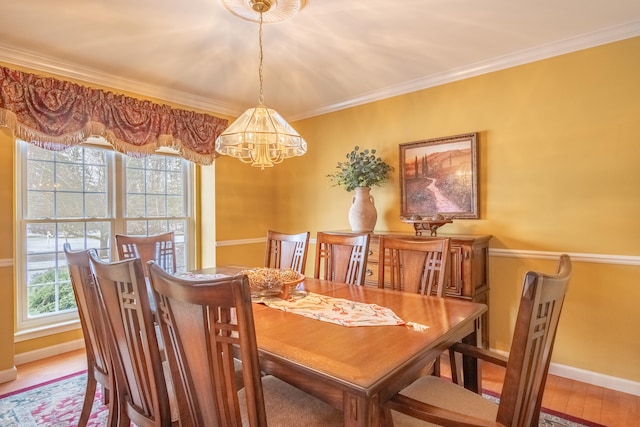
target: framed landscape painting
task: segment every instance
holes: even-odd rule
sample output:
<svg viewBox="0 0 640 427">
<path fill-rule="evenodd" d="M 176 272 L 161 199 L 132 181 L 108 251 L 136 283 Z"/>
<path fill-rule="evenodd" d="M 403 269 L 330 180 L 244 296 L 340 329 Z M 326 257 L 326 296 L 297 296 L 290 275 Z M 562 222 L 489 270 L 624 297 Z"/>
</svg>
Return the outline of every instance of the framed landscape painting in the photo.
<svg viewBox="0 0 640 427">
<path fill-rule="evenodd" d="M 477 160 L 476 133 L 467 134 L 400 144 L 400 169 L 401 217 L 408 219 L 415 219 L 419 216 L 423 219 L 429 219 L 436 215 L 441 215 L 447 218 L 478 218 L 477 173 Z"/>
</svg>

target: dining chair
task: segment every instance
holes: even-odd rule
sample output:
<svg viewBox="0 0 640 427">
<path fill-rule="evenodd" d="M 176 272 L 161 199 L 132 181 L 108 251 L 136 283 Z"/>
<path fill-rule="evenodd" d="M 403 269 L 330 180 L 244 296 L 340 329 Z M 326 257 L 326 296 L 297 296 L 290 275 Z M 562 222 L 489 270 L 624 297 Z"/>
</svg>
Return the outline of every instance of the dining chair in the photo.
<svg viewBox="0 0 640 427">
<path fill-rule="evenodd" d="M 450 239 L 446 238 L 418 239 L 412 239 L 380 236 L 379 243 L 379 263 L 378 286 L 383 289 L 386 285 L 395 290 L 399 290 L 426 295 L 434 294 L 439 297 L 444 296 L 444 286 L 449 267 L 450 251 Z"/>
<path fill-rule="evenodd" d="M 145 277 L 148 277 L 148 269 L 147 262 L 153 260 L 166 270 L 173 273 L 176 273 L 176 259 L 175 236 L 173 231 L 159 234 L 147 236 L 139 236 L 120 234 L 115 235 L 118 256 L 120 260 L 133 258 L 137 257 L 141 259 L 142 266 Z"/>
<path fill-rule="evenodd" d="M 97 309 L 100 305 L 100 299 L 94 277 L 91 271 L 89 253 L 95 253 L 94 249 L 72 251 L 70 243 L 65 243 L 63 247 L 80 320 L 81 327 L 85 344 L 87 363 L 87 376 L 85 396 L 80 417 L 78 423 L 78 427 L 86 427 L 91 413 L 98 383 L 102 387 L 103 403 L 108 406 L 107 426 L 117 426 L 117 409 L 113 407 L 118 403 L 114 395 L 115 387 L 110 355 L 108 348 L 108 336 L 105 322 Z"/>
<path fill-rule="evenodd" d="M 296 234 L 288 234 L 272 230 L 268 230 L 264 266 L 269 268 L 292 269 L 301 274 L 304 274 L 305 270 L 310 234 L 309 232 L 305 232 Z"/>
<path fill-rule="evenodd" d="M 388 287 L 393 290 L 443 297 L 446 278 L 449 272 L 450 246 L 450 238 L 413 239 L 409 237 L 401 237 L 379 236 L 379 259 L 378 288 Z M 422 372 L 440 376 L 440 355 Z"/>
<path fill-rule="evenodd" d="M 239 275 L 207 280 L 189 280 L 170 275 L 154 262 L 149 262 L 149 268 L 151 281 L 157 303 L 163 338 L 166 343 L 166 351 L 182 424 L 196 427 L 249 425 L 253 427 L 270 425 L 275 426 L 342 426 L 343 416 L 340 411 L 302 391 L 270 375 L 261 376 L 249 283 L 247 275 Z M 238 390 L 235 383 L 234 356 L 241 359 L 244 388 Z"/>
<path fill-rule="evenodd" d="M 384 426 L 466 425 L 529 427 L 538 426 L 541 402 L 556 334 L 559 319 L 572 271 L 572 264 L 569 255 L 561 255 L 555 275 L 531 271 L 526 273 L 510 351 L 508 358 L 468 344 L 456 344 L 451 350 L 505 367 L 506 371 L 499 403 L 495 404 L 487 399 L 456 384 L 433 376 L 421 377 L 387 402 L 384 409 Z M 455 360 L 452 356 L 452 374 L 457 382 Z"/>
<path fill-rule="evenodd" d="M 172 420 L 178 422 L 177 411 L 172 403 L 170 388 L 166 381 L 168 364 L 162 364 L 162 358 L 154 324 L 154 317 L 140 259 L 134 258 L 108 263 L 102 261 L 92 252 L 90 258 L 91 269 L 95 277 L 101 301 L 101 309 L 106 321 L 109 337 L 109 342 L 114 370 L 119 422 L 119 426 L 129 426 L 130 422 L 139 427 L 149 427 L 172 426 Z"/>
<path fill-rule="evenodd" d="M 364 285 L 370 237 L 369 233 L 340 234 L 336 233 L 318 232 L 316 240 L 316 252 L 314 278 L 317 278 L 355 285 Z"/>
</svg>

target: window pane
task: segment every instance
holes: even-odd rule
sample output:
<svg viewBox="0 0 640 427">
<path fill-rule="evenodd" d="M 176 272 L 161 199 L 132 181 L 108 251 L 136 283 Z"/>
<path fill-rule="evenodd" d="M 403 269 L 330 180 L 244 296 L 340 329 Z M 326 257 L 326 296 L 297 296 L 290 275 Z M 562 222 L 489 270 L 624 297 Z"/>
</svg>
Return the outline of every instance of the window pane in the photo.
<svg viewBox="0 0 640 427">
<path fill-rule="evenodd" d="M 147 195 L 147 215 L 145 216 L 152 217 L 162 217 L 166 216 L 165 196 L 159 195 Z"/>
<path fill-rule="evenodd" d="M 83 163 L 84 150 L 81 146 L 75 146 L 62 151 L 55 151 L 55 158 L 57 162 L 62 163 L 70 162 L 71 163 Z"/>
<path fill-rule="evenodd" d="M 55 217 L 54 208 L 55 193 L 51 192 L 29 191 L 27 195 L 25 216 L 29 219 L 38 219 L 51 218 Z"/>
<path fill-rule="evenodd" d="M 126 176 L 127 188 L 127 193 L 144 193 L 144 188 L 145 180 L 144 170 L 141 169 L 127 168 Z"/>
<path fill-rule="evenodd" d="M 56 184 L 55 186 L 57 191 L 82 191 L 83 187 L 83 164 L 62 164 L 58 163 L 56 167 L 55 176 L 56 174 Z"/>
<path fill-rule="evenodd" d="M 56 195 L 56 218 L 79 218 L 84 217 L 83 212 L 84 212 L 83 193 L 66 193 L 58 192 Z"/>
<path fill-rule="evenodd" d="M 34 191 L 41 190 L 45 190 L 54 191 L 54 171 L 55 163 L 50 161 L 30 160 L 27 163 L 27 188 Z"/>
<path fill-rule="evenodd" d="M 54 237 L 56 233 L 56 226 L 52 223 L 35 223 L 27 225 L 26 234 L 26 253 L 38 253 L 55 251 L 56 245 Z"/>
<path fill-rule="evenodd" d="M 150 156 L 145 159 L 146 161 L 146 165 L 147 169 L 154 170 L 164 171 L 165 169 L 165 161 L 166 157 L 164 156 Z"/>
<path fill-rule="evenodd" d="M 145 217 L 145 196 L 141 195 L 127 194 L 126 199 L 127 202 L 125 208 L 125 217 L 132 218 L 141 217 Z"/>
<path fill-rule="evenodd" d="M 183 169 L 183 161 L 181 158 L 177 157 L 171 157 L 167 156 L 166 159 L 166 167 L 168 171 L 173 171 L 177 172 L 182 173 Z"/>
<path fill-rule="evenodd" d="M 75 301 L 72 289 L 68 286 L 64 286 L 65 282 L 69 282 L 68 270 L 59 268 L 58 258 L 55 252 L 43 253 L 33 255 L 28 255 L 27 260 L 28 265 L 27 274 L 28 316 L 37 316 L 51 313 L 63 310 L 75 309 Z"/>
<path fill-rule="evenodd" d="M 86 225 L 86 233 L 87 239 L 85 248 L 106 249 L 111 247 L 110 243 L 111 233 L 111 226 L 109 222 L 88 222 Z"/>
<path fill-rule="evenodd" d="M 48 160 L 54 160 L 55 155 L 55 151 L 44 150 L 36 146 L 31 144 L 27 144 L 23 142 L 23 144 L 26 144 L 26 155 L 29 160 L 33 159 Z"/>
<path fill-rule="evenodd" d="M 107 161 L 107 151 L 100 149 L 94 149 L 84 148 L 84 154 L 85 164 L 88 164 L 98 166 L 104 166 L 106 171 Z"/>
<path fill-rule="evenodd" d="M 105 218 L 108 214 L 108 209 L 106 193 L 87 193 L 85 196 L 86 217 Z"/>
<path fill-rule="evenodd" d="M 179 194 L 177 195 L 183 194 L 183 176 L 182 172 L 167 172 L 167 193 L 172 194 Z"/>
<path fill-rule="evenodd" d="M 148 233 L 149 235 L 162 233 L 170 231 L 169 229 L 168 231 L 168 225 L 166 220 L 149 220 L 148 223 Z"/>
<path fill-rule="evenodd" d="M 84 166 L 85 181 L 85 185 L 84 187 L 85 191 L 96 192 L 101 192 L 103 193 L 107 191 L 107 171 L 105 166 Z"/>
<path fill-rule="evenodd" d="M 178 217 L 185 216 L 184 207 L 184 196 L 167 196 L 167 215 L 171 217 Z"/>
<path fill-rule="evenodd" d="M 149 193 L 165 193 L 166 188 L 165 185 L 165 178 L 166 174 L 164 171 L 152 170 L 148 170 L 146 180 L 147 185 L 146 192 Z"/>
<path fill-rule="evenodd" d="M 147 222 L 145 221 L 127 221 L 126 226 L 126 234 L 137 235 L 147 235 Z"/>
</svg>

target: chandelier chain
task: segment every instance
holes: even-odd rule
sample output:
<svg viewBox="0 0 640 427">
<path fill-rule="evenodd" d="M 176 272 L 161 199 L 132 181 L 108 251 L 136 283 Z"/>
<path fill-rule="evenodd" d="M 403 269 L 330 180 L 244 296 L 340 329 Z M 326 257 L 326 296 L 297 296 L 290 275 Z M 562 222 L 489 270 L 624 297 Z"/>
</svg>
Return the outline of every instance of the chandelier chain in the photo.
<svg viewBox="0 0 640 427">
<path fill-rule="evenodd" d="M 238 158 L 243 162 L 262 169 L 281 163 L 284 159 L 305 154 L 307 150 L 306 142 L 275 110 L 267 108 L 264 104 L 263 79 L 263 33 L 264 15 L 276 0 L 248 0 L 253 11 L 259 13 L 259 66 L 258 70 L 259 84 L 259 105 L 253 108 L 248 109 L 221 133 L 216 140 L 216 152 Z M 251 15 L 251 20 L 255 22 L 255 15 Z M 269 20 L 271 16 L 267 15 L 267 22 L 275 22 Z M 290 0 L 277 0 L 285 2 Z M 246 0 L 234 0 L 245 2 Z"/>
<path fill-rule="evenodd" d="M 264 13 L 260 12 L 259 31 L 259 104 L 264 104 L 263 83 L 263 44 L 262 40 L 263 34 L 263 14 Z"/>
</svg>

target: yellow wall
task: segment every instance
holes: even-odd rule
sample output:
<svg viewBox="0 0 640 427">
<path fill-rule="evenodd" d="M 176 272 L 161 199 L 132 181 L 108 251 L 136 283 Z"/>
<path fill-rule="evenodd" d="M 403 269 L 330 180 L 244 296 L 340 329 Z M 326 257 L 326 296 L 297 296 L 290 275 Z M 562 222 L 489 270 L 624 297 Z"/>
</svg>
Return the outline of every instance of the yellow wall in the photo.
<svg viewBox="0 0 640 427">
<path fill-rule="evenodd" d="M 293 123 L 310 145 L 306 156 L 287 160 L 273 169 L 260 171 L 230 158 L 219 158 L 214 168 L 202 168 L 202 199 L 211 197 L 211 183 L 215 174 L 215 204 L 202 200 L 202 226 L 210 231 L 215 217 L 215 237 L 219 242 L 264 238 L 268 228 L 290 231 L 348 229 L 347 213 L 352 197 L 342 189 L 332 187 L 326 177 L 355 145 L 375 149 L 397 169 L 399 143 L 479 131 L 479 180 L 480 220 L 458 220 L 442 229 L 446 232 L 493 234 L 490 272 L 491 324 L 490 346 L 508 351 L 523 273 L 529 269 L 554 270 L 554 261 L 530 257 L 531 251 L 603 255 L 599 258 L 640 255 L 637 221 L 640 216 L 640 199 L 637 187 L 640 183 L 638 121 L 640 112 L 640 38 L 636 38 L 573 53 Z M 575 261 L 574 276 L 565 306 L 554 354 L 555 363 L 640 382 L 640 328 L 640 311 L 635 307 L 640 299 L 640 266 Z M 410 231 L 410 227 L 400 221 L 398 173 L 396 169 L 390 182 L 373 190 L 379 217 L 376 229 Z M 207 267 L 217 255 L 218 264 L 261 264 L 263 246 L 255 243 L 213 248 L 213 242 L 203 242 L 202 265 Z M 13 299 L 7 300 L 3 286 L 0 296 L 0 313 L 13 312 Z M 6 232 L 7 219 L 0 210 L 1 235 Z M 1 165 L 10 164 L 6 152 L 0 154 Z M 3 323 L 0 347 L 7 346 Z"/>
<path fill-rule="evenodd" d="M 6 129 L 0 128 L 0 184 L 0 200 L 4 201 L 0 205 L 0 240 L 6 244 L 0 246 L 0 262 L 7 266 L 0 267 L 0 273 L 4 279 L 0 284 L 0 347 L 4 349 L 0 353 L 0 373 L 13 368 L 14 364 L 13 340 L 14 328 L 14 308 L 15 304 L 13 280 L 14 273 L 12 264 L 13 256 L 14 227 L 13 222 L 13 198 L 14 180 L 13 173 L 14 145 L 9 143 L 12 139 L 10 132 Z"/>
<path fill-rule="evenodd" d="M 326 177 L 355 145 L 374 149 L 397 168 L 399 143 L 479 131 L 479 180 L 480 220 L 457 220 L 441 229 L 445 232 L 493 234 L 490 246 L 496 252 L 542 251 L 611 256 L 640 256 L 640 238 L 637 222 L 640 217 L 640 128 L 640 37 L 632 39 L 581 51 L 293 123 L 309 144 L 308 154 L 278 165 L 276 192 L 278 203 L 275 227 L 312 231 L 349 228 L 347 214 L 352 196 L 340 188 L 332 188 Z M 553 361 L 557 363 L 634 381 L 640 381 L 640 311 L 636 307 L 640 297 L 640 267 L 607 263 L 575 262 L 575 272 L 560 325 Z M 490 345 L 496 349 L 508 351 L 523 274 L 528 269 L 554 270 L 554 261 L 513 257 L 490 257 Z M 389 183 L 373 189 L 379 216 L 376 230 L 412 230 L 400 220 L 399 183 L 397 169 Z"/>
</svg>

